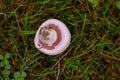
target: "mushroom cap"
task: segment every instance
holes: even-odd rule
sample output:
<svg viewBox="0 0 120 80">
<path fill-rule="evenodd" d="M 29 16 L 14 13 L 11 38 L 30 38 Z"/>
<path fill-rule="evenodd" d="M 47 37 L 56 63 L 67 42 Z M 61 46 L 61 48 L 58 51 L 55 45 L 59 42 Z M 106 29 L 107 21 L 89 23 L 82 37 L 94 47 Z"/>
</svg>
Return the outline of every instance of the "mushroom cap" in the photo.
<svg viewBox="0 0 120 80">
<path fill-rule="evenodd" d="M 61 53 L 66 50 L 69 45 L 71 40 L 71 36 L 70 32 L 64 23 L 56 19 L 49 19 L 44 22 L 42 24 L 38 29 L 35 35 L 34 42 L 36 48 L 40 51 L 48 55 L 56 55 Z"/>
</svg>

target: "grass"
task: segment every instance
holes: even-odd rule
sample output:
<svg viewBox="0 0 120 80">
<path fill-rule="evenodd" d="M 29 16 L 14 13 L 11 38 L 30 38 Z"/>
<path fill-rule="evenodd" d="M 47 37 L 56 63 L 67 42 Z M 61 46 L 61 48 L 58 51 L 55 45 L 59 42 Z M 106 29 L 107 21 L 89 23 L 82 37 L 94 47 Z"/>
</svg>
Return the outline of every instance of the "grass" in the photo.
<svg viewBox="0 0 120 80">
<path fill-rule="evenodd" d="M 91 3 L 87 0 L 31 0 L 0 0 L 0 54 L 4 55 L 4 54 L 8 53 L 12 55 L 12 56 L 9 60 L 11 66 L 9 78 L 11 79 L 13 78 L 13 74 L 18 71 L 20 72 L 24 71 L 27 75 L 25 79 L 26 80 L 119 80 L 120 78 L 119 76 L 120 72 L 120 10 L 115 4 L 117 0 L 99 0 L 99 5 L 97 5 L 93 6 L 93 3 Z M 44 21 L 50 18 L 55 18 L 60 20 L 64 22 L 68 27 L 71 33 L 72 37 L 71 43 L 69 47 L 66 51 L 59 55 L 53 56 L 48 56 L 40 52 L 36 49 L 35 48 L 33 42 L 35 33 L 38 28 L 42 23 Z M 0 76 L 4 76 L 1 71 L 4 69 L 0 68 Z"/>
</svg>

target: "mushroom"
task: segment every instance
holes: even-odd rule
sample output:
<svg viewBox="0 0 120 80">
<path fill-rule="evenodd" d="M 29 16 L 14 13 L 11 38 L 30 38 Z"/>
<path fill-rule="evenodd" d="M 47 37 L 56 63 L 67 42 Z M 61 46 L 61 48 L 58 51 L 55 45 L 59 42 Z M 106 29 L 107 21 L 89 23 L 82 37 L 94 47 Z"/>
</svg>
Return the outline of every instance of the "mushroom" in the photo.
<svg viewBox="0 0 120 80">
<path fill-rule="evenodd" d="M 56 19 L 48 19 L 47 21 L 43 22 L 43 23 L 39 28 L 36 33 L 34 40 L 35 47 L 40 51 L 48 55 L 56 55 L 61 53 L 66 50 L 70 43 L 71 37 L 70 31 L 68 29 L 64 23 Z"/>
</svg>

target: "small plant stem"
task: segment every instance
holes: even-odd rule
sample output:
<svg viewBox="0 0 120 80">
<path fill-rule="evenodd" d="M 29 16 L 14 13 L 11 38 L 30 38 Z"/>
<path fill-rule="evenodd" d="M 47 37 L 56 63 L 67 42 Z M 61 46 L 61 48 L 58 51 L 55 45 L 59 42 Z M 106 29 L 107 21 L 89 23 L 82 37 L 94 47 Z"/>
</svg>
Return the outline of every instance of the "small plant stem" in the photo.
<svg viewBox="0 0 120 80">
<path fill-rule="evenodd" d="M 14 10 L 14 14 L 17 22 L 17 25 L 21 35 L 22 35 L 22 38 L 25 45 L 26 45 L 25 38 L 23 34 L 21 33 L 22 31 L 18 18 L 16 12 Z"/>
</svg>

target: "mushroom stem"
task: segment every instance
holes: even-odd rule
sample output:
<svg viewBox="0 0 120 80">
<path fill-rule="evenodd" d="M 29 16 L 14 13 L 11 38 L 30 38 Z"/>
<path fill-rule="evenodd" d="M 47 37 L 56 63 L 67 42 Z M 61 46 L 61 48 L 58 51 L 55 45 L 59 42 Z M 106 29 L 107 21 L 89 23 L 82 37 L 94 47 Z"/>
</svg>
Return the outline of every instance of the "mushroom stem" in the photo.
<svg viewBox="0 0 120 80">
<path fill-rule="evenodd" d="M 41 28 L 39 36 L 39 40 L 46 44 L 49 44 L 47 45 L 52 46 L 52 44 L 56 41 L 57 37 L 57 35 L 56 31 L 48 26 L 44 26 L 46 27 Z"/>
</svg>

